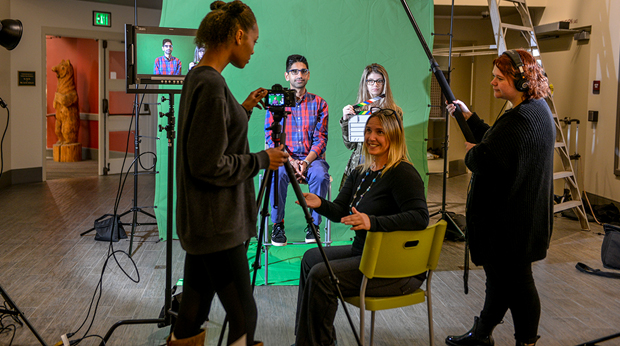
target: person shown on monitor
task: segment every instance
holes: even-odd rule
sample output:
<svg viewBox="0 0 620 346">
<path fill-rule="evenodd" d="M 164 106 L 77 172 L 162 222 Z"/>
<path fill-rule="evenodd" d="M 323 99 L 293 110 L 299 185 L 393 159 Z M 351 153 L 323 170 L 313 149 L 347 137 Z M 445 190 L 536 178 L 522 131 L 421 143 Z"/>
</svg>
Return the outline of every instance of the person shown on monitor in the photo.
<svg viewBox="0 0 620 346">
<path fill-rule="evenodd" d="M 283 124 L 286 135 L 286 141 L 285 145 L 290 154 L 289 159 L 299 182 L 307 182 L 310 192 L 324 198 L 326 196 L 330 177 L 328 172 L 329 166 L 325 160 L 325 153 L 328 136 L 328 106 L 325 100 L 317 95 L 307 92 L 306 87 L 310 77 L 308 61 L 303 55 L 292 55 L 287 58 L 284 77 L 290 84 L 290 89 L 296 91 L 296 106 L 284 108 L 292 113 L 286 118 L 286 124 Z M 278 196 L 274 196 L 274 191 L 272 187 L 270 199 L 273 227 L 271 241 L 274 246 L 284 246 L 288 243 L 284 230 L 284 221 L 287 192 L 289 178 L 284 167 L 279 167 L 278 172 Z M 273 120 L 273 115 L 268 109 L 266 113 L 265 128 L 266 143 L 270 148 L 274 145 L 269 128 Z M 305 243 L 312 243 L 316 241 L 311 230 L 306 228 Z M 312 212 L 312 216 L 317 229 L 322 217 L 316 212 Z M 278 197 L 278 206 L 274 205 L 274 199 Z"/>
<path fill-rule="evenodd" d="M 205 47 L 196 46 L 194 54 L 194 58 L 193 61 L 189 63 L 189 65 L 188 70 L 190 70 L 199 63 L 203 56 L 205 52 Z"/>
<path fill-rule="evenodd" d="M 182 65 L 181 61 L 177 58 L 172 56 L 173 46 L 172 41 L 167 38 L 163 40 L 162 46 L 162 50 L 165 54 L 155 59 L 154 68 L 154 75 L 181 75 L 181 69 Z"/>
</svg>

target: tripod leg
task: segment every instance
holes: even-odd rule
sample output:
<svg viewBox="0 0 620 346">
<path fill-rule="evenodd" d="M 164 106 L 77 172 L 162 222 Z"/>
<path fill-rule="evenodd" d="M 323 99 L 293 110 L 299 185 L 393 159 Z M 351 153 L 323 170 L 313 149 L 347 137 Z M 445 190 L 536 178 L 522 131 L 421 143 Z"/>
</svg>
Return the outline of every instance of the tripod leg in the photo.
<svg viewBox="0 0 620 346">
<path fill-rule="evenodd" d="M 0 294 L 8 305 L 11 310 L 3 310 L 2 313 L 17 316 L 22 319 L 42 346 L 48 346 L 43 339 L 38 333 L 28 320 L 23 313 L 16 305 L 8 295 L 4 289 L 0 285 Z"/>
<path fill-rule="evenodd" d="M 451 224 L 456 230 L 457 234 L 464 238 L 465 238 L 465 234 L 448 213 L 443 213 L 443 217 L 442 218 Z"/>
<path fill-rule="evenodd" d="M 316 240 L 316 243 L 325 265 L 333 284 L 338 297 L 341 301 L 342 307 L 348 320 L 355 338 L 358 345 L 362 345 L 355 326 L 345 303 L 343 295 L 340 289 L 338 279 L 335 274 L 324 251 L 323 247 L 318 236 L 318 228 L 315 226 L 299 184 L 295 178 L 294 170 L 288 160 L 285 164 L 286 171 L 297 198 L 297 200 L 303 211 L 309 228 L 313 233 Z"/>
<path fill-rule="evenodd" d="M 95 230 L 94 226 L 93 228 L 90 229 L 80 234 L 80 236 L 83 236 Z"/>
<path fill-rule="evenodd" d="M 252 289 L 255 287 L 257 272 L 260 266 L 260 254 L 262 249 L 263 243 L 263 237 L 265 233 L 266 229 L 266 222 L 268 215 L 269 201 L 269 197 L 271 186 L 272 179 L 275 174 L 278 174 L 275 171 L 267 170 L 265 172 L 265 176 L 262 180 L 258 198 L 257 203 L 260 204 L 260 198 L 264 197 L 263 204 L 261 211 L 261 219 L 259 229 L 259 233 L 257 236 L 257 246 L 254 264 L 253 263 L 253 268 Z M 268 285 L 267 278 L 265 278 L 265 285 Z"/>
<path fill-rule="evenodd" d="M 594 340 L 582 344 L 576 345 L 579 346 L 597 346 L 596 344 L 601 342 L 620 337 L 620 333 L 616 333 L 605 337 Z"/>
</svg>

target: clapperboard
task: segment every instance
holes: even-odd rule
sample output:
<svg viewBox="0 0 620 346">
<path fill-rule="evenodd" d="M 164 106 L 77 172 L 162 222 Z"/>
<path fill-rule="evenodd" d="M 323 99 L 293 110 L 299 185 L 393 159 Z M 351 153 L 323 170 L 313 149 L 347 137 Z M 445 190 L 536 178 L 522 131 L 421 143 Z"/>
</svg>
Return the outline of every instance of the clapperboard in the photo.
<svg viewBox="0 0 620 346">
<path fill-rule="evenodd" d="M 385 97 L 385 93 L 381 95 L 376 97 L 365 101 L 353 106 L 354 110 L 358 113 L 349 119 L 349 123 L 348 134 L 349 142 L 364 142 L 365 125 L 371 113 L 370 111 L 360 111 L 361 108 L 365 106 L 373 103 Z"/>
<path fill-rule="evenodd" d="M 364 140 L 365 126 L 367 121 L 370 116 L 370 114 L 366 115 L 356 115 L 352 116 L 349 120 L 348 136 L 350 142 L 363 142 Z"/>
</svg>

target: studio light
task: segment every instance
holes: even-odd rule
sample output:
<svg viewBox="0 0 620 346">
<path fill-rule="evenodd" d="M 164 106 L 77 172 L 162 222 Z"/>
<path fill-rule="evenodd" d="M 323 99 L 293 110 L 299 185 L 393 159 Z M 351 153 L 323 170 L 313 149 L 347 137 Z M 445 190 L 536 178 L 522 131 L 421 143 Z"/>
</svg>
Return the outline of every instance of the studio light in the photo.
<svg viewBox="0 0 620 346">
<path fill-rule="evenodd" d="M 12 50 L 17 46 L 20 41 L 23 31 L 23 27 L 21 21 L 17 20 L 9 19 L 5 19 L 0 22 L 0 44 L 8 50 Z"/>
</svg>

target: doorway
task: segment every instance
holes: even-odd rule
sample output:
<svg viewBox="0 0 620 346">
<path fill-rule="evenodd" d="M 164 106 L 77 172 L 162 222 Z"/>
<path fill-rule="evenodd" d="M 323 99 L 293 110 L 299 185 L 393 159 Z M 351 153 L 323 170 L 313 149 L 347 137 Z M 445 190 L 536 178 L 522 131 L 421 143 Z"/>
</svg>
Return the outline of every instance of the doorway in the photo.
<svg viewBox="0 0 620 346">
<path fill-rule="evenodd" d="M 85 177 L 120 173 L 125 156 L 127 155 L 124 171 L 127 171 L 134 157 L 134 131 L 135 127 L 133 118 L 135 97 L 125 92 L 125 55 L 123 37 L 107 39 L 67 37 L 56 35 L 46 35 L 46 81 L 47 85 L 46 106 L 45 175 L 45 180 Z M 54 160 L 53 145 L 59 140 L 55 129 L 56 119 L 56 110 L 54 106 L 54 98 L 58 88 L 58 78 L 51 68 L 61 63 L 62 59 L 70 61 L 74 71 L 75 90 L 78 96 L 77 105 L 80 119 L 79 126 L 78 141 L 81 145 L 81 158 L 74 162 L 58 162 Z M 148 103 L 154 101 L 147 97 L 144 105 L 140 108 L 141 136 L 152 138 L 156 128 L 156 117 L 151 115 Z M 155 151 L 155 140 L 141 142 L 141 151 Z M 149 167 L 153 157 L 144 157 L 140 164 Z"/>
<path fill-rule="evenodd" d="M 98 85 L 98 71 L 99 67 L 98 50 L 98 43 L 96 39 L 65 37 L 53 35 L 46 35 L 46 87 L 47 91 L 46 104 L 46 161 L 46 180 L 93 176 L 97 176 L 97 134 L 99 105 L 97 89 L 92 87 Z M 71 107 L 77 107 L 80 119 L 78 127 L 78 142 L 81 146 L 80 160 L 72 162 L 59 162 L 53 158 L 53 146 L 62 135 L 62 131 L 56 129 L 57 120 L 54 100 L 57 93 L 62 97 L 70 92 L 73 84 L 77 95 L 77 104 L 67 105 Z M 63 60 L 72 65 L 74 83 L 69 82 L 66 77 L 58 77 L 52 70 L 55 66 L 59 66 Z"/>
</svg>

